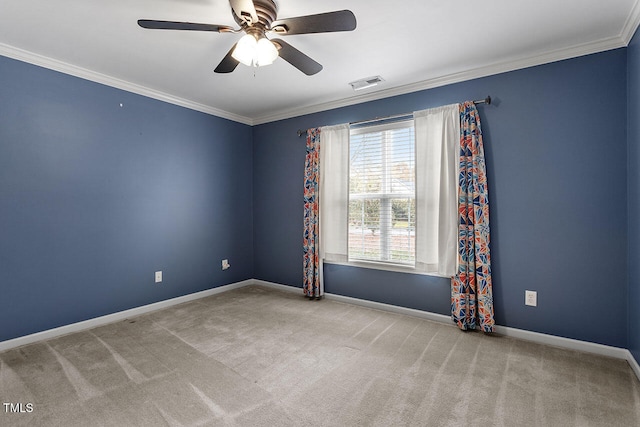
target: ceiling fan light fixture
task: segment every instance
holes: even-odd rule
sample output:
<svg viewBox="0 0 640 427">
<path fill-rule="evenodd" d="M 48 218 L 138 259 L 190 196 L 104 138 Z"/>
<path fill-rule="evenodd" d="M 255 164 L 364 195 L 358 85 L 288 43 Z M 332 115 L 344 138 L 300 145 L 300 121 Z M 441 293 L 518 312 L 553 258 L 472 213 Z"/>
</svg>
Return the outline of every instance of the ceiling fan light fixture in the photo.
<svg viewBox="0 0 640 427">
<path fill-rule="evenodd" d="M 273 63 L 278 56 L 278 50 L 272 42 L 266 38 L 260 38 L 257 43 L 257 51 L 255 65 L 260 66 L 269 65 Z"/>
<path fill-rule="evenodd" d="M 246 34 L 239 40 L 235 49 L 233 53 L 232 52 L 232 57 L 241 63 L 245 65 L 249 66 L 253 65 L 254 57 L 256 56 L 258 43 L 254 36 L 249 34 Z"/>
<path fill-rule="evenodd" d="M 254 66 L 258 67 L 272 64 L 278 56 L 278 51 L 275 45 L 263 36 L 258 41 L 252 34 L 247 34 L 238 41 L 236 48 L 232 54 L 232 57 L 241 63 L 247 66 Z"/>
</svg>

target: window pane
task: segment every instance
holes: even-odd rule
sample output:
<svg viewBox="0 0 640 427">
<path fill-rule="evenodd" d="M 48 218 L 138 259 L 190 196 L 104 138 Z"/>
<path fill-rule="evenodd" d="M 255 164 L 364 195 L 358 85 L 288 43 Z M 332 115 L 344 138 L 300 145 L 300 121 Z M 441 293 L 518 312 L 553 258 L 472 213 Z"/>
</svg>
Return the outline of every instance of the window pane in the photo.
<svg viewBox="0 0 640 427">
<path fill-rule="evenodd" d="M 355 258 L 369 260 L 380 260 L 380 227 L 379 223 L 380 211 L 380 200 L 350 200 L 349 209 L 350 222 L 349 227 L 349 256 Z"/>
<path fill-rule="evenodd" d="M 415 254 L 415 199 L 392 199 L 393 228 L 391 232 L 392 240 L 391 246 L 392 246 L 391 260 L 398 262 L 413 262 Z"/>
</svg>

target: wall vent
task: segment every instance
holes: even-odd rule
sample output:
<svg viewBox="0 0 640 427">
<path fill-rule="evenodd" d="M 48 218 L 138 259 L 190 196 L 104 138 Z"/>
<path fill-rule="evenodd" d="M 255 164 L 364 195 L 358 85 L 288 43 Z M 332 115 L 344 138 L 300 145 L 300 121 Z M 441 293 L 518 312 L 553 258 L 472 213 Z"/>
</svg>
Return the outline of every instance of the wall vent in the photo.
<svg viewBox="0 0 640 427">
<path fill-rule="evenodd" d="M 355 92 L 356 91 L 372 87 L 377 85 L 385 80 L 380 76 L 371 77 L 351 82 L 349 84 Z"/>
</svg>

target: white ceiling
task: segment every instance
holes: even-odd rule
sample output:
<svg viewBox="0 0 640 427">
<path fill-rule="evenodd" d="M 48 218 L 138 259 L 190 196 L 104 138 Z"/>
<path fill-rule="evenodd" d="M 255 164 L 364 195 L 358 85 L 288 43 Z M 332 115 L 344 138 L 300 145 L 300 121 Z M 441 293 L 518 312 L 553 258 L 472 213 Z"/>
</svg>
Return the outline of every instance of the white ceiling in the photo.
<svg viewBox="0 0 640 427">
<path fill-rule="evenodd" d="M 215 74 L 213 70 L 241 34 L 141 29 L 136 23 L 138 19 L 172 20 L 228 25 L 237 28 L 227 0 L 0 0 L 0 54 L 248 124 L 256 124 L 432 87 L 595 52 L 626 46 L 640 22 L 640 0 L 547 0 L 525 1 L 501 0 L 403 0 L 277 0 L 279 18 L 284 18 L 347 9 L 354 11 L 358 27 L 352 32 L 287 36 L 285 40 L 323 65 L 324 69 L 313 77 L 305 75 L 280 58 L 271 66 L 252 68 L 241 65 L 231 74 Z M 375 88 L 353 92 L 348 82 L 376 75 L 382 76 L 386 81 Z"/>
</svg>

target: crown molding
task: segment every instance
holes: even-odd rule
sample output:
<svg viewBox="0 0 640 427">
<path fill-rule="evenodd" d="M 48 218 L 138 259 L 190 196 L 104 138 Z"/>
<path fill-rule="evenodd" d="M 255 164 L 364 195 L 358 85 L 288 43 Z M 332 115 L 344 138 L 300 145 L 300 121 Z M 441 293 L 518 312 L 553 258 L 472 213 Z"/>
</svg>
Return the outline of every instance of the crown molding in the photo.
<svg viewBox="0 0 640 427">
<path fill-rule="evenodd" d="M 434 88 L 517 70 L 606 51 L 627 46 L 628 42 L 620 36 L 574 46 L 545 53 L 539 55 L 516 58 L 508 61 L 444 76 L 394 88 L 380 90 L 366 94 L 347 98 L 336 101 L 305 106 L 298 108 L 279 112 L 254 118 L 253 124 L 257 125 L 339 108 Z M 635 26 L 640 22 L 640 12 Z M 630 23 L 629 28 L 634 27 Z"/>
<path fill-rule="evenodd" d="M 255 117 L 247 117 L 178 97 L 70 64 L 0 43 L 0 54 L 18 60 L 144 96 L 230 120 L 252 126 L 258 125 L 382 99 L 443 86 L 517 70 L 615 49 L 627 46 L 640 25 L 640 0 L 636 0 L 623 29 L 619 36 L 548 52 L 537 55 L 517 58 L 491 65 L 388 89 L 383 89 L 368 93 L 329 102 L 302 106 L 293 109 L 281 110 Z"/>
<path fill-rule="evenodd" d="M 620 36 L 623 41 L 625 46 L 629 44 L 635 33 L 640 25 L 640 0 L 636 0 L 628 17 L 626 21 Z"/>
<path fill-rule="evenodd" d="M 5 44 L 0 43 L 0 55 L 84 79 L 154 99 L 226 119 L 242 123 L 249 125 L 253 125 L 253 121 L 249 118 L 212 107 L 155 90 L 123 80 L 38 54 Z"/>
</svg>

